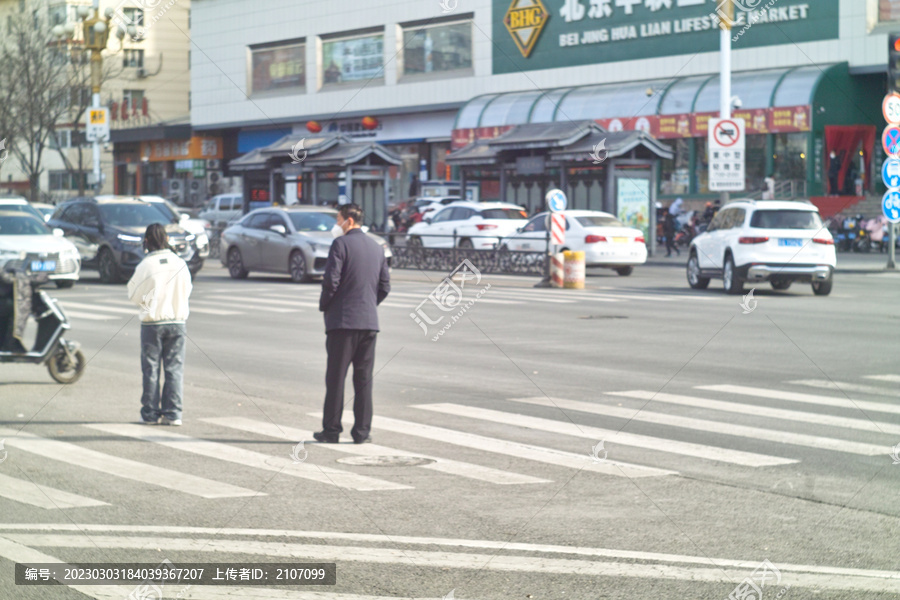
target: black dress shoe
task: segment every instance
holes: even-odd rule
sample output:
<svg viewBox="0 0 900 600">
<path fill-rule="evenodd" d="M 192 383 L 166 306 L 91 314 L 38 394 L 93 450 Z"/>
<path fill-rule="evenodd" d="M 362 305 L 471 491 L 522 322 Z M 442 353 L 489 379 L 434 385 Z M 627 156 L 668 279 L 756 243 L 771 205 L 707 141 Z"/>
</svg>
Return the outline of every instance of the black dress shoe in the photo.
<svg viewBox="0 0 900 600">
<path fill-rule="evenodd" d="M 354 439 L 354 444 L 372 443 L 372 439 L 371 436 L 367 436 L 366 438 L 362 439 Z"/>
<path fill-rule="evenodd" d="M 317 432 L 313 433 L 313 436 L 316 441 L 323 443 L 339 443 L 339 435 L 335 434 L 327 434 L 323 431 L 324 432 Z"/>
</svg>

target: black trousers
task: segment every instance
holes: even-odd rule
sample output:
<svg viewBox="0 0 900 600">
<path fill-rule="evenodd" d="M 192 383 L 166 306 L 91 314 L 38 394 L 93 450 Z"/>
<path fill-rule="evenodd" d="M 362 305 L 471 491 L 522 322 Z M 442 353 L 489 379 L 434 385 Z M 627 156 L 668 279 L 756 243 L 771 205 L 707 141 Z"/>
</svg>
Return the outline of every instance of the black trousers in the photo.
<svg viewBox="0 0 900 600">
<path fill-rule="evenodd" d="M 355 423 L 350 433 L 355 441 L 365 439 L 370 433 L 373 414 L 373 372 L 377 331 L 367 330 L 339 329 L 327 332 L 326 337 L 327 362 L 326 379 L 326 393 L 323 414 L 323 432 L 327 434 L 340 434 L 343 430 L 341 422 L 344 404 L 344 392 L 346 376 L 351 363 L 353 365 L 354 407 Z"/>
</svg>

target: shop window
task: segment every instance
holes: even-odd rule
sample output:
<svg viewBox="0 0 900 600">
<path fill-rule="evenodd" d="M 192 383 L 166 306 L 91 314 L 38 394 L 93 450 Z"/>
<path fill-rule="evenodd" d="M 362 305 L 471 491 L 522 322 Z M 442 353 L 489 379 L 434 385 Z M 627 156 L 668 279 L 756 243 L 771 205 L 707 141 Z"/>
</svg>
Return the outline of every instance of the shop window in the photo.
<svg viewBox="0 0 900 600">
<path fill-rule="evenodd" d="M 306 86 L 305 75 L 305 43 L 280 43 L 276 45 L 254 46 L 250 47 L 251 60 L 249 88 L 250 94 L 270 91 L 287 89 L 300 90 Z"/>
<path fill-rule="evenodd" d="M 472 71 L 472 24 L 469 20 L 462 22 L 416 27 L 403 27 L 403 72 L 405 76 L 433 73 L 451 74 L 455 71 L 462 75 Z"/>
<path fill-rule="evenodd" d="M 144 22 L 144 12 L 142 8 L 129 7 L 122 9 L 122 13 L 125 19 L 125 25 L 133 25 L 139 27 L 143 26 Z"/>
<path fill-rule="evenodd" d="M 690 177 L 689 165 L 690 161 L 690 138 L 678 138 L 670 142 L 673 148 L 675 155 L 673 159 L 666 159 L 661 162 L 661 195 L 680 195 L 689 193 Z"/>
<path fill-rule="evenodd" d="M 750 193 L 766 189 L 765 179 L 768 174 L 766 171 L 766 135 L 748 135 L 746 138 L 746 183 L 745 192 Z"/>
<path fill-rule="evenodd" d="M 807 149 L 809 134 L 804 133 L 775 134 L 774 177 L 776 182 L 791 181 L 807 181 Z"/>
<path fill-rule="evenodd" d="M 383 34 L 370 35 L 351 37 L 323 41 L 322 48 L 322 81 L 324 86 L 356 82 L 366 80 L 383 80 Z"/>
</svg>

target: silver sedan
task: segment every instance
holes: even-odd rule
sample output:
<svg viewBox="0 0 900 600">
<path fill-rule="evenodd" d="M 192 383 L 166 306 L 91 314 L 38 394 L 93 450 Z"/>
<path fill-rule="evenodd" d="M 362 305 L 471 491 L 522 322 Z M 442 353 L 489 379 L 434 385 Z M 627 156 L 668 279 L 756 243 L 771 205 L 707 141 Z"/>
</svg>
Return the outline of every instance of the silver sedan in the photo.
<svg viewBox="0 0 900 600">
<path fill-rule="evenodd" d="M 254 210 L 223 231 L 220 240 L 220 259 L 233 279 L 244 279 L 252 271 L 289 274 L 294 282 L 304 282 L 323 275 L 330 247 L 334 239 L 331 232 L 337 221 L 337 211 L 330 208 L 313 206 L 273 207 Z M 378 236 L 367 232 L 368 236 L 381 245 L 388 260 L 392 257 L 390 247 L 385 240 Z"/>
</svg>

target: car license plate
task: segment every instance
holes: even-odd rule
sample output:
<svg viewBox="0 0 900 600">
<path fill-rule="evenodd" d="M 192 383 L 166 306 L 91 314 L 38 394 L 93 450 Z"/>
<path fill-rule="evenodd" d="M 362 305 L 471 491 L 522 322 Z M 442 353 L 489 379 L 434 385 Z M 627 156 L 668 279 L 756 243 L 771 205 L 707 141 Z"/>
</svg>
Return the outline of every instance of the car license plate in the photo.
<svg viewBox="0 0 900 600">
<path fill-rule="evenodd" d="M 614 243 L 627 243 L 630 239 L 626 237 L 614 237 L 612 238 Z"/>
<path fill-rule="evenodd" d="M 779 240 L 779 245 L 781 246 L 798 247 L 802 247 L 803 243 L 803 239 L 787 239 L 783 238 Z"/>
<path fill-rule="evenodd" d="M 56 261 L 41 261 L 31 261 L 31 272 L 53 272 L 56 268 Z"/>
</svg>

